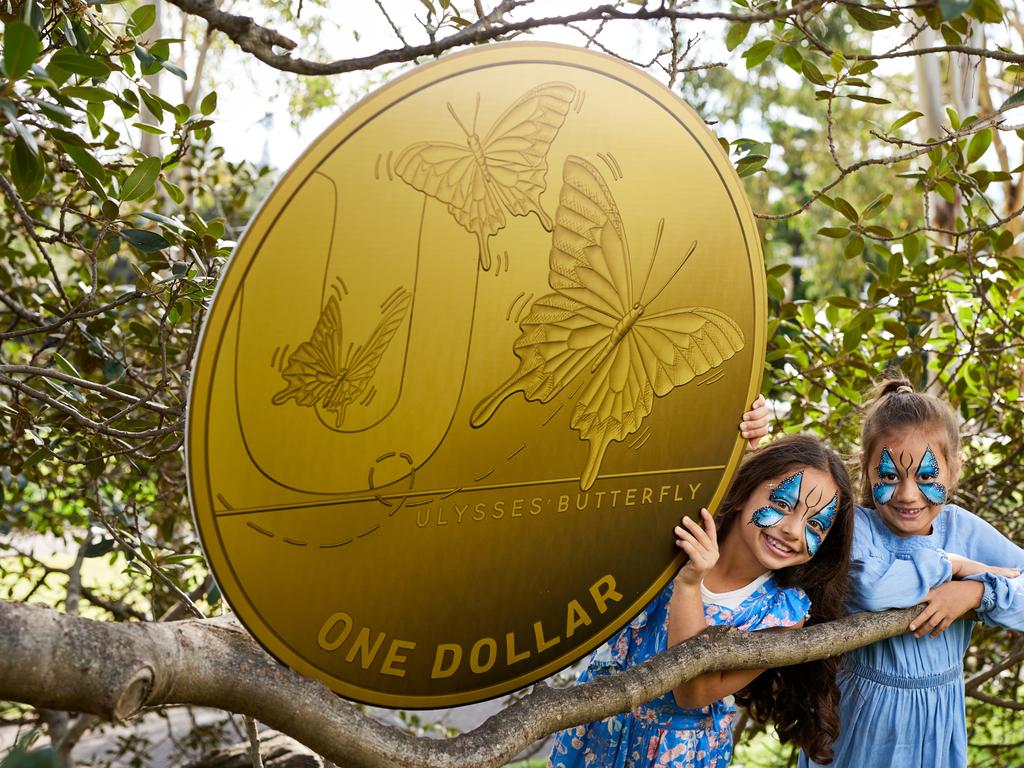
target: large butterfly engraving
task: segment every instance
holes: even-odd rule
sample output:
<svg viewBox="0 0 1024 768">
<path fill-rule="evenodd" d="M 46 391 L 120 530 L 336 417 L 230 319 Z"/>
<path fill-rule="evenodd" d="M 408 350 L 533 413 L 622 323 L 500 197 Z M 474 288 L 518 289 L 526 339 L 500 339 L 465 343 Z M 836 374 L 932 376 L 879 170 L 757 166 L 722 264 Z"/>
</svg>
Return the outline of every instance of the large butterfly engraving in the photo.
<svg viewBox="0 0 1024 768">
<path fill-rule="evenodd" d="M 545 229 L 551 231 L 551 220 L 541 207 L 539 196 L 546 189 L 547 153 L 563 123 L 576 94 L 575 86 L 560 82 L 550 82 L 536 87 L 514 101 L 498 119 L 481 142 L 476 131 L 476 114 L 471 129 L 467 129 L 449 103 L 448 110 L 466 135 L 466 145 L 444 142 L 420 142 L 405 148 L 396 159 L 395 170 L 402 179 L 416 189 L 444 203 L 457 222 L 478 239 L 480 265 L 487 271 L 492 263 L 487 240 L 507 224 L 502 206 L 516 217 L 536 213 Z"/>
<path fill-rule="evenodd" d="M 302 343 L 290 356 L 282 374 L 288 385 L 272 397 L 273 405 L 281 405 L 293 398 L 299 406 L 320 407 L 334 416 L 334 428 L 340 428 L 344 421 L 347 408 L 365 393 L 376 372 L 378 366 L 393 337 L 403 322 L 413 296 L 403 288 L 398 288 L 384 303 L 381 309 L 381 318 L 365 345 L 356 345 L 350 341 L 346 347 L 343 334 L 341 309 L 338 297 L 332 295 L 324 307 L 310 340 Z"/>
<path fill-rule="evenodd" d="M 519 391 L 530 401 L 549 402 L 582 372 L 591 374 L 573 410 L 569 423 L 590 445 L 589 457 L 581 476 L 581 489 L 587 490 L 597 478 L 607 446 L 635 432 L 653 408 L 654 396 L 660 397 L 727 360 L 744 347 L 744 337 L 737 323 L 721 312 L 707 307 L 684 307 L 646 315 L 646 309 L 670 283 L 697 247 L 694 241 L 662 288 L 645 300 L 646 283 L 635 296 L 624 224 L 609 188 L 598 169 L 581 157 L 568 157 L 551 241 L 549 283 L 554 292 L 535 300 L 512 349 L 521 362 L 514 375 L 475 407 L 470 423 L 477 428 L 489 420 L 504 399 Z M 663 219 L 656 235 L 660 242 Z"/>
</svg>

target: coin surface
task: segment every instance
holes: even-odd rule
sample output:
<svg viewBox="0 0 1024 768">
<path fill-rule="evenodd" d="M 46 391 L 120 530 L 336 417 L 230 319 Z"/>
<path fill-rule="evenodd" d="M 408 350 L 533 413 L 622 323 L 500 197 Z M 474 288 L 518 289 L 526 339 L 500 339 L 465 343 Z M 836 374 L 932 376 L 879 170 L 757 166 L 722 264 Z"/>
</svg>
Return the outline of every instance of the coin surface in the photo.
<svg viewBox="0 0 1024 768">
<path fill-rule="evenodd" d="M 240 620 L 275 657 L 351 699 L 391 707 L 440 707 L 479 701 L 522 687 L 577 660 L 634 617 L 674 573 L 680 562 L 671 531 L 680 516 L 718 503 L 743 450 L 736 426 L 759 389 L 765 346 L 765 277 L 757 230 L 738 178 L 705 123 L 662 84 L 621 61 L 591 51 L 547 44 L 485 45 L 420 67 L 368 96 L 319 137 L 282 178 L 246 231 L 223 276 L 203 331 L 193 375 L 188 422 L 188 464 L 194 516 L 214 575 Z"/>
</svg>

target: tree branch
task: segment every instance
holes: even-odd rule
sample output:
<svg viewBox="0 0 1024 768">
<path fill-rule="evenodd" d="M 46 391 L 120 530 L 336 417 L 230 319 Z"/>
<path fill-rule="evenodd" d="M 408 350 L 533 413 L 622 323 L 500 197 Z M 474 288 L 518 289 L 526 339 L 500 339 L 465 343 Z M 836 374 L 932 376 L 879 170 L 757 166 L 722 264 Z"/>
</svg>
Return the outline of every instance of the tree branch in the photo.
<svg viewBox="0 0 1024 768">
<path fill-rule="evenodd" d="M 442 768 L 503 765 L 524 747 L 557 730 L 631 709 L 704 672 L 729 669 L 752 669 L 788 665 L 835 655 L 903 632 L 919 608 L 851 616 L 838 621 L 784 633 L 747 633 L 731 628 L 713 628 L 634 668 L 583 685 L 557 690 L 541 685 L 477 729 L 446 740 L 419 738 L 372 719 L 316 681 L 306 679 L 276 662 L 230 618 L 150 624 L 98 622 L 69 616 L 41 606 L 0 601 L 0 699 L 26 703 L 39 708 L 72 710 L 123 721 L 147 707 L 184 703 L 222 708 L 250 716 L 291 736 L 338 765 L 371 767 L 418 766 Z"/>
<path fill-rule="evenodd" d="M 224 33 L 244 50 L 275 69 L 306 75 L 331 75 L 376 68 L 382 65 L 414 61 L 422 57 L 434 57 L 455 48 L 483 43 L 514 34 L 550 26 L 562 26 L 585 21 L 651 21 L 661 19 L 696 20 L 720 20 L 751 23 L 785 18 L 822 5 L 822 0 L 806 0 L 790 7 L 783 7 L 776 11 L 747 13 L 685 11 L 667 7 L 663 4 L 652 8 L 642 7 L 634 11 L 626 11 L 611 5 L 602 5 L 569 15 L 509 21 L 503 17 L 517 8 L 530 4 L 533 0 L 504 0 L 485 16 L 449 36 L 420 45 L 385 50 L 368 56 L 337 60 L 332 62 L 316 62 L 276 52 L 274 47 L 292 51 L 296 43 L 275 30 L 259 25 L 250 17 L 226 13 L 218 9 L 214 0 L 168 0 L 184 12 L 205 18 L 211 27 Z"/>
</svg>

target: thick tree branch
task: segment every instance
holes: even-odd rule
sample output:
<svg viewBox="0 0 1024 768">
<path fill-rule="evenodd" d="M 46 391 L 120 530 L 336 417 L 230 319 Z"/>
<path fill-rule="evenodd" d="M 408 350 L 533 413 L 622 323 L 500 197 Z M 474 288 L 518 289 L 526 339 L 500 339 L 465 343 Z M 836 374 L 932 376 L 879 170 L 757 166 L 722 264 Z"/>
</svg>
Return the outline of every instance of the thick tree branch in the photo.
<svg viewBox="0 0 1024 768">
<path fill-rule="evenodd" d="M 373 720 L 317 682 L 306 679 L 274 661 L 230 618 L 151 624 L 101 622 L 72 617 L 41 606 L 0 602 L 0 698 L 43 708 L 77 711 L 123 721 L 146 707 L 184 703 L 222 708 L 250 716 L 290 735 L 337 764 L 351 768 L 377 766 L 499 766 L 526 746 L 558 729 L 603 718 L 646 702 L 696 675 L 715 670 L 761 668 L 793 664 L 834 655 L 905 631 L 917 608 L 852 616 L 835 622 L 785 633 L 748 633 L 728 628 L 714 628 L 635 668 L 580 686 L 558 690 L 541 685 L 475 730 L 447 740 L 420 738 Z"/>
<path fill-rule="evenodd" d="M 574 14 L 554 17 L 530 18 L 517 21 L 506 20 L 504 16 L 517 8 L 529 5 L 533 0 L 504 0 L 487 15 L 449 36 L 421 45 L 386 50 L 367 56 L 324 62 L 312 61 L 277 52 L 275 48 L 291 51 L 296 47 L 296 43 L 275 30 L 259 25 L 250 17 L 226 13 L 218 9 L 214 0 L 168 0 L 183 12 L 205 18 L 211 27 L 224 33 L 244 50 L 273 68 L 304 75 L 332 75 L 371 69 L 388 64 L 414 61 L 422 57 L 436 56 L 458 47 L 473 45 L 548 26 L 563 26 L 585 21 L 652 21 L 662 19 L 693 20 L 721 20 L 746 23 L 770 21 L 793 16 L 823 5 L 822 0 L 805 0 L 790 7 L 782 6 L 777 11 L 746 13 L 686 11 L 661 5 L 629 11 L 610 5 L 597 6 Z"/>
</svg>

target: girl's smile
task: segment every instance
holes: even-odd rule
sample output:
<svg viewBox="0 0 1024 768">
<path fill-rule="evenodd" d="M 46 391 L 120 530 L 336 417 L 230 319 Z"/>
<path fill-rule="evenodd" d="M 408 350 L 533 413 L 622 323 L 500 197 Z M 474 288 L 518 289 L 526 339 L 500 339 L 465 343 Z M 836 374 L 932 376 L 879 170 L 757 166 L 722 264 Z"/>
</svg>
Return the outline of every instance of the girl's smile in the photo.
<svg viewBox="0 0 1024 768">
<path fill-rule="evenodd" d="M 770 553 L 780 557 L 787 558 L 797 554 L 797 550 L 785 544 L 778 538 L 770 534 L 766 531 L 762 531 L 760 535 L 763 543 L 765 547 Z"/>
</svg>

